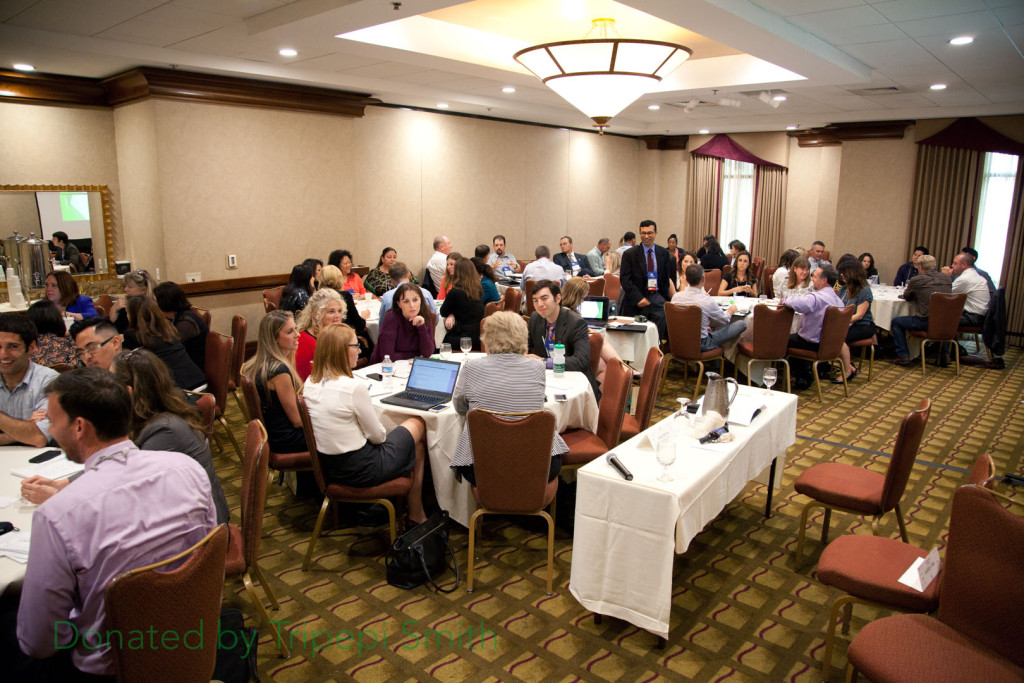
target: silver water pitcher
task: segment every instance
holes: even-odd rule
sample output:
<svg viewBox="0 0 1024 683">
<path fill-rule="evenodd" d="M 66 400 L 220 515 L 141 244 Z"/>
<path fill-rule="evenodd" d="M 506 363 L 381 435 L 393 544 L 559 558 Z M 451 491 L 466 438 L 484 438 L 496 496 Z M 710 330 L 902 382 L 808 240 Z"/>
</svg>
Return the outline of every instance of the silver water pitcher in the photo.
<svg viewBox="0 0 1024 683">
<path fill-rule="evenodd" d="M 705 372 L 707 379 L 707 386 L 703 401 L 701 415 L 713 411 L 721 415 L 724 419 L 728 417 L 728 409 L 738 394 L 739 386 L 734 378 L 724 378 L 714 372 Z M 728 387 L 729 383 L 733 385 L 731 396 Z"/>
</svg>

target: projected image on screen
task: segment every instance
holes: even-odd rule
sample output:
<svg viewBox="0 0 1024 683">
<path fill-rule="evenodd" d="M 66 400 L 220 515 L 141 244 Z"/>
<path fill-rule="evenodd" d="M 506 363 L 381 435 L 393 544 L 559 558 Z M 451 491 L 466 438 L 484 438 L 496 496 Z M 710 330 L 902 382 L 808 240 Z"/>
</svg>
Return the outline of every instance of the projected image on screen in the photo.
<svg viewBox="0 0 1024 683">
<path fill-rule="evenodd" d="M 61 219 L 64 221 L 88 221 L 90 217 L 89 214 L 89 205 L 88 194 L 84 192 L 60 192 L 60 201 Z"/>
</svg>

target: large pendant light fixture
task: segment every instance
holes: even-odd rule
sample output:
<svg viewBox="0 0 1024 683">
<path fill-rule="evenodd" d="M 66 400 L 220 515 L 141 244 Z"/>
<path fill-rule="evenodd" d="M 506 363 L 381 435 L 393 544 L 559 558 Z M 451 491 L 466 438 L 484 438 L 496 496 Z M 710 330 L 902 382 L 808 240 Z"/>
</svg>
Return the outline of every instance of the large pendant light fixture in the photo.
<svg viewBox="0 0 1024 683">
<path fill-rule="evenodd" d="M 534 46 L 515 53 L 514 58 L 560 96 L 595 121 L 595 127 L 601 132 L 608 127 L 608 121 L 641 96 L 648 92 L 692 55 L 692 50 L 684 46 L 660 41 L 620 38 L 615 28 L 613 19 L 600 18 L 592 20 L 592 28 L 583 39 L 550 43 Z"/>
</svg>

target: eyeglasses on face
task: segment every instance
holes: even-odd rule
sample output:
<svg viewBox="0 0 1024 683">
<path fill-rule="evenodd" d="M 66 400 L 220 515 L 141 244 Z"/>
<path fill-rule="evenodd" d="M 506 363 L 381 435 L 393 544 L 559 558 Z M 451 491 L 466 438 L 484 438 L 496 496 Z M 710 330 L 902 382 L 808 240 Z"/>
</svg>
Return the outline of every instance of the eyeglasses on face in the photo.
<svg viewBox="0 0 1024 683">
<path fill-rule="evenodd" d="M 113 336 L 101 342 L 92 342 L 86 345 L 85 347 L 76 349 L 76 355 L 78 358 L 82 358 L 86 356 L 91 356 L 97 352 L 101 348 L 113 339 L 115 338 Z"/>
</svg>

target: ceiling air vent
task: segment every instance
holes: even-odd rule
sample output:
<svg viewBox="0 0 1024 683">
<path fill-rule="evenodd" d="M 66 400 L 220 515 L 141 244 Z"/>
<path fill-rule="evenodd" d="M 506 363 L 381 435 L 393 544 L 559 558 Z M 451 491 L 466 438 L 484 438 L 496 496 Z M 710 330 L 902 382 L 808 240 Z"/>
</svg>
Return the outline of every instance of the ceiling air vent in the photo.
<svg viewBox="0 0 1024 683">
<path fill-rule="evenodd" d="M 879 87 L 851 90 L 847 91 L 853 94 L 863 96 L 874 96 L 898 94 L 906 92 L 897 86 L 889 86 L 887 87 Z"/>
</svg>

